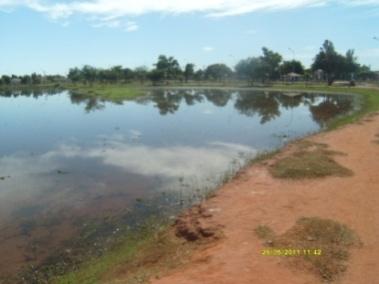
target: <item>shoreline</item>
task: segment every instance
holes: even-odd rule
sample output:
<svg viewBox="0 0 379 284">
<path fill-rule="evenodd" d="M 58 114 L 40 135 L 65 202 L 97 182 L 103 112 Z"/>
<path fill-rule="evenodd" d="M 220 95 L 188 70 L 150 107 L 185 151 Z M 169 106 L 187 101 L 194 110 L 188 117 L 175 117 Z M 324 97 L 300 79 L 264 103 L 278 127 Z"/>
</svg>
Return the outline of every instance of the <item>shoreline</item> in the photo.
<svg viewBox="0 0 379 284">
<path fill-rule="evenodd" d="M 248 166 L 238 173 L 236 177 L 232 179 L 232 181 L 223 186 L 219 189 L 217 189 L 214 195 L 218 196 L 224 189 L 227 186 L 234 183 L 235 181 L 239 182 L 241 178 L 244 179 L 246 178 L 245 173 L 256 166 L 262 163 L 262 158 L 258 156 L 258 161 L 252 165 Z M 346 117 L 342 118 L 338 118 L 337 120 L 342 121 L 343 124 L 347 124 L 348 128 L 352 122 L 356 122 L 359 119 L 363 119 L 361 118 L 371 112 L 367 109 L 363 108 L 363 109 L 352 115 L 348 116 L 349 120 L 346 120 Z M 310 90 L 312 91 L 302 89 L 300 90 L 295 90 L 287 89 L 289 90 L 273 88 L 275 89 L 267 88 L 259 88 L 256 90 L 267 91 L 290 91 L 307 92 L 309 93 L 314 92 L 321 93 L 327 93 L 321 89 L 319 90 Z M 268 157 L 263 157 L 269 159 L 263 159 L 263 163 L 265 163 L 271 159 L 274 159 L 289 146 L 288 145 L 279 151 L 279 154 L 276 153 L 272 154 L 268 153 Z M 322 130 L 315 134 L 299 139 L 302 140 L 314 139 L 314 137 L 325 134 L 333 133 L 335 132 L 326 132 Z M 334 128 L 333 124 L 328 124 L 327 130 L 333 130 Z M 204 203 L 213 202 L 213 195 L 209 200 Z M 335 88 L 340 90 L 340 92 L 344 92 L 345 88 Z M 76 283 L 74 282 L 60 282 L 59 279 L 57 283 Z M 243 90 L 252 90 L 254 89 L 248 88 L 240 88 Z M 209 243 L 206 244 L 212 247 L 214 245 L 211 241 L 210 245 Z M 103 283 L 113 283 L 111 279 L 110 282 L 107 279 L 107 281 Z M 234 86 L 228 89 L 229 90 L 236 89 Z M 359 92 L 363 90 L 358 88 L 356 90 Z M 196 206 L 189 208 L 189 211 L 196 207 Z M 204 87 L 198 87 L 198 89 L 204 89 Z M 183 88 L 194 88 L 189 86 Z M 297 142 L 290 142 L 289 145 Z M 166 282 L 169 283 L 178 283 L 176 282 Z M 369 98 L 366 97 L 366 100 L 369 101 Z M 119 282 L 122 283 L 130 283 L 128 282 Z M 211 89 L 216 87 L 208 87 Z M 179 249 L 182 244 L 180 244 L 178 248 Z M 196 255 L 196 247 L 194 250 Z M 173 89 L 178 88 L 173 86 Z M 362 94 L 359 96 L 364 97 Z M 93 283 L 91 282 L 84 282 L 87 283 Z M 202 283 L 200 282 L 193 282 L 196 283 Z M 233 283 L 231 282 L 224 282 L 227 283 Z M 376 97 L 378 92 L 376 91 Z M 161 283 L 166 283 L 165 281 Z M 261 193 L 257 193 L 258 195 Z M 187 212 L 187 210 L 183 213 Z M 107 278 L 109 279 L 113 277 Z"/>
<path fill-rule="evenodd" d="M 379 180 L 376 176 L 375 157 L 379 155 L 379 146 L 372 142 L 379 134 L 379 112 L 355 124 L 351 124 L 333 131 L 318 133 L 300 140 L 327 144 L 334 150 L 342 151 L 346 156 L 336 157 L 337 161 L 353 169 L 354 175 L 350 177 L 329 177 L 318 179 L 286 180 L 273 178 L 267 170 L 278 157 L 289 152 L 298 141 L 292 142 L 267 160 L 249 166 L 230 182 L 220 188 L 213 197 L 202 204 L 202 209 L 212 217 L 200 217 L 198 221 L 206 228 L 217 226 L 222 227 L 224 238 L 217 240 L 210 246 L 199 245 L 188 264 L 176 269 L 159 279 L 152 279 L 153 284 L 189 283 L 215 283 L 279 283 L 284 284 L 307 283 L 325 283 L 320 278 L 303 268 L 288 267 L 284 258 L 264 258 L 259 253 L 264 247 L 263 242 L 254 235 L 254 227 L 269 224 L 277 233 L 284 233 L 301 217 L 312 216 L 335 219 L 353 228 L 361 238 L 363 244 L 361 248 L 352 250 L 347 271 L 338 279 L 338 283 L 374 283 L 376 279 L 375 271 L 379 271 L 379 265 L 375 260 L 379 251 L 378 247 L 379 223 L 375 218 L 377 210 L 374 206 L 379 199 L 379 193 L 374 191 L 379 184 Z M 356 150 L 356 143 L 362 140 L 368 148 Z M 352 139 L 351 135 L 359 131 L 360 135 Z"/>
<path fill-rule="evenodd" d="M 269 277 L 260 277 L 264 266 L 255 261 L 255 266 L 263 266 L 255 270 L 255 277 L 253 272 L 245 273 L 236 267 L 243 267 L 244 263 L 240 263 L 237 257 L 232 257 L 232 262 L 236 259 L 237 265 L 232 267 L 237 271 L 229 271 L 233 268 L 225 266 L 224 254 L 228 252 L 227 247 L 232 248 L 241 243 L 248 246 L 248 242 L 240 240 L 234 231 L 238 231 L 238 225 L 232 224 L 236 221 L 230 219 L 231 216 L 214 217 L 218 212 L 222 212 L 221 205 L 230 204 L 233 192 L 244 184 L 258 176 L 259 180 L 256 185 L 263 184 L 275 180 L 266 172 L 271 163 L 295 144 L 304 140 L 309 141 L 324 142 L 323 137 L 334 136 L 346 129 L 361 127 L 360 123 L 367 123 L 366 120 L 371 120 L 372 113 L 370 112 L 362 113 L 352 121 L 345 122 L 343 127 L 335 128 L 329 126 L 327 130 L 334 130 L 332 131 L 322 131 L 291 142 L 276 153 L 268 153 L 268 157 L 261 159 L 251 165 L 246 166 L 240 173 L 229 182 L 217 190 L 213 196 L 201 204 L 202 211 L 207 212 L 205 217 L 201 216 L 194 222 L 200 222 L 204 227 L 212 230 L 216 226 L 223 228 L 229 226 L 233 227 L 230 233 L 233 238 L 233 236 L 238 240 L 231 243 L 225 244 L 225 239 L 217 240 L 209 246 L 200 243 L 197 250 L 194 252 L 190 262 L 178 268 L 174 269 L 161 278 L 151 278 L 152 283 L 162 284 L 181 283 L 238 283 L 273 283 L 305 283 L 304 280 L 308 283 L 322 283 L 322 280 L 309 273 L 300 270 L 299 282 L 293 278 L 299 273 L 285 267 L 280 267 L 280 273 L 284 278 L 278 281 Z M 297 181 L 286 180 L 281 182 L 288 184 L 294 183 L 298 187 L 308 187 L 318 183 L 322 183 L 330 179 L 337 179 L 334 177 L 329 177 L 322 179 L 308 179 Z M 282 232 L 292 224 L 296 219 L 292 218 L 283 223 L 276 220 L 270 220 L 270 222 L 275 224 L 279 228 L 274 228 Z M 232 213 L 240 209 L 231 208 L 236 206 L 229 206 L 228 209 L 231 213 L 232 217 L 238 219 L 242 214 Z M 254 190 L 249 193 L 256 197 L 266 193 Z M 219 276 L 207 277 L 210 268 L 214 270 L 214 274 L 218 273 Z M 358 283 L 348 279 L 344 274 L 343 283 Z M 191 216 L 194 206 L 183 213 Z M 249 275 L 246 279 L 237 277 L 240 273 Z M 281 260 L 276 260 L 274 266 L 282 264 Z M 273 269 L 273 263 L 270 258 L 268 265 Z M 238 200 L 241 201 L 250 197 L 245 195 Z M 370 279 L 374 280 L 372 273 L 366 283 L 370 283 Z M 260 242 L 255 240 L 255 245 L 262 247 Z M 266 190 L 274 189 L 272 185 L 268 185 Z M 308 204 L 307 197 L 303 197 L 303 202 Z M 354 277 L 359 280 L 360 275 L 356 273 Z M 262 208 L 258 209 L 264 211 L 269 208 L 269 204 L 266 208 Z M 298 188 L 297 191 L 304 191 L 304 188 Z M 245 254 L 243 247 L 241 259 Z M 376 113 L 376 122 L 379 122 L 378 117 Z M 265 173 L 262 172 L 262 167 L 266 169 Z M 251 208 L 253 212 L 258 208 Z M 328 215 L 323 211 L 321 215 Z M 215 267 L 224 267 L 224 269 L 219 269 Z M 274 201 L 276 196 L 271 196 Z M 255 215 L 250 212 L 245 214 Z M 122 282 L 122 278 L 116 278 Z M 294 211 L 296 207 L 290 208 Z M 251 232 L 251 236 L 253 239 L 253 232 Z M 251 226 L 251 231 L 253 231 L 253 226 Z M 234 253 L 230 249 L 229 253 Z M 257 249 L 254 254 L 257 255 Z M 216 254 L 218 250 L 220 255 Z"/>
</svg>

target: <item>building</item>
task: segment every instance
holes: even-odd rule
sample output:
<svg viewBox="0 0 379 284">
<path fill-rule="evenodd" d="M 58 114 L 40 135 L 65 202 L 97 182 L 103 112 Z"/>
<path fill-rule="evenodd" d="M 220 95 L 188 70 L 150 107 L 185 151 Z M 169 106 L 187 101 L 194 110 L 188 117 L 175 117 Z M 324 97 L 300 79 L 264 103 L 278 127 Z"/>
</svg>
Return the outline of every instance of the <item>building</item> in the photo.
<svg viewBox="0 0 379 284">
<path fill-rule="evenodd" d="M 284 81 L 293 82 L 301 81 L 303 79 L 303 75 L 293 72 L 291 72 L 287 74 L 282 76 L 282 78 Z"/>
</svg>

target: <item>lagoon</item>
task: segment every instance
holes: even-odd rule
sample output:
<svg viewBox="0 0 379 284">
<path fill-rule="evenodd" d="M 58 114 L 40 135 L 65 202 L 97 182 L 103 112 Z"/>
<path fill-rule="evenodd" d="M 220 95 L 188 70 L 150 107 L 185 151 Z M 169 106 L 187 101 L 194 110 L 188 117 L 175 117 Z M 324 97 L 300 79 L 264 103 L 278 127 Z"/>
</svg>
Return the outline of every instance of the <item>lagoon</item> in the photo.
<svg viewBox="0 0 379 284">
<path fill-rule="evenodd" d="M 280 92 L 208 89 L 157 89 L 146 91 L 146 95 L 135 100 L 112 102 L 71 93 L 67 91 L 12 92 L 0 93 L 0 279 L 7 279 L 32 265 L 37 266 L 59 251 L 75 250 L 75 239 L 82 239 L 85 231 L 85 242 L 96 248 L 95 252 L 102 251 L 104 243 L 122 233 L 124 227 L 130 228 L 152 215 L 172 216 L 183 208 L 201 200 L 258 153 L 277 149 L 292 140 L 322 130 L 330 119 L 353 112 L 359 106 L 355 96 L 314 93 L 301 93 L 295 96 Z"/>
</svg>

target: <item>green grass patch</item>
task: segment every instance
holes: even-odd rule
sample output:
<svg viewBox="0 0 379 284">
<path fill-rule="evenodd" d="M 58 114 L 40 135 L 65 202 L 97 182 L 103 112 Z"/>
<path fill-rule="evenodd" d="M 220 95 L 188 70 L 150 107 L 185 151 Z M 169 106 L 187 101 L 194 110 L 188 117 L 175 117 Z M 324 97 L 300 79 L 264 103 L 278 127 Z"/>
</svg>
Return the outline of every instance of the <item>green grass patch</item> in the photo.
<svg viewBox="0 0 379 284">
<path fill-rule="evenodd" d="M 260 225 L 256 227 L 254 231 L 255 231 L 255 233 L 260 239 L 264 239 L 267 240 L 273 238 L 275 235 L 274 231 L 269 227 L 265 225 Z"/>
<path fill-rule="evenodd" d="M 304 217 L 297 220 L 296 224 L 285 233 L 275 237 L 270 245 L 271 247 L 283 249 L 287 248 L 293 250 L 314 250 L 316 249 L 321 251 L 321 255 L 315 255 L 307 254 L 284 258 L 294 267 L 307 270 L 317 274 L 321 278 L 326 281 L 335 281 L 347 268 L 347 264 L 350 254 L 350 249 L 354 247 L 360 247 L 361 243 L 357 235 L 349 228 L 345 225 L 330 219 L 322 219 L 317 217 L 307 218 Z"/>
<path fill-rule="evenodd" d="M 184 263 L 190 254 L 191 251 L 190 244 L 185 244 L 180 240 L 171 235 L 167 227 L 163 227 L 159 230 L 148 230 L 142 233 L 133 233 L 107 253 L 102 256 L 86 262 L 74 271 L 65 274 L 51 279 L 51 283 L 58 284 L 70 284 L 79 283 L 83 284 L 110 283 L 119 283 L 116 281 L 121 279 L 124 283 L 144 283 L 153 277 L 159 277 L 169 270 L 174 268 Z"/>
<path fill-rule="evenodd" d="M 81 84 L 68 84 L 64 86 L 64 87 L 71 91 L 73 95 L 77 94 L 82 96 L 95 97 L 100 99 L 112 101 L 117 102 L 121 102 L 125 100 L 130 100 L 144 95 L 145 94 L 141 88 L 135 85 L 129 84 L 87 84 L 89 85 Z"/>
<path fill-rule="evenodd" d="M 338 164 L 332 157 L 333 156 L 342 153 L 328 150 L 326 145 L 314 143 L 307 141 L 301 141 L 295 144 L 294 143 L 295 150 L 287 156 L 278 159 L 269 169 L 272 175 L 277 178 L 295 179 L 312 178 L 318 178 L 330 176 L 352 176 L 352 171 Z"/>
<path fill-rule="evenodd" d="M 280 153 L 280 150 L 278 149 L 270 151 L 265 151 L 257 154 L 254 158 L 248 161 L 248 164 L 249 166 L 257 163 L 261 163 L 274 157 L 279 153 Z"/>
</svg>

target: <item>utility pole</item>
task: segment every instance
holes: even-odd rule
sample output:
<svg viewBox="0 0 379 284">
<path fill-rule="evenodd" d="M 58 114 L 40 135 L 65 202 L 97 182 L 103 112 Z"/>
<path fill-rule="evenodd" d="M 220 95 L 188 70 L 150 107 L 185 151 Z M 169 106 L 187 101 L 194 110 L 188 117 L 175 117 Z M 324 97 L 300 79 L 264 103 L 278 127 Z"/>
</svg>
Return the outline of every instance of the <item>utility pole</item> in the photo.
<svg viewBox="0 0 379 284">
<path fill-rule="evenodd" d="M 289 51 L 292 52 L 293 57 L 293 61 L 295 61 L 295 52 L 292 48 L 288 48 Z M 295 73 L 294 66 L 293 64 L 292 67 L 292 72 Z"/>
<path fill-rule="evenodd" d="M 292 48 L 288 48 L 289 51 L 292 52 L 293 58 L 294 61 L 295 59 L 295 52 Z"/>
</svg>

